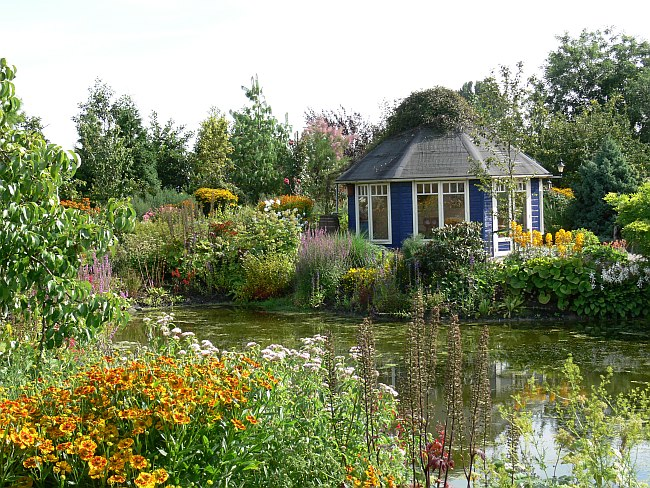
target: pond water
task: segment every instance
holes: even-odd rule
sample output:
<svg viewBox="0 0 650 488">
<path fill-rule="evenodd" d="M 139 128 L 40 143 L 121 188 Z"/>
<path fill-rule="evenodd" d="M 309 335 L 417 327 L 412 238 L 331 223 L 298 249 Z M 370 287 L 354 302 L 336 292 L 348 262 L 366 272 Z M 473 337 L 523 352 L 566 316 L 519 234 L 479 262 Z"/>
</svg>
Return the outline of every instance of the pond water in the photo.
<svg viewBox="0 0 650 488">
<path fill-rule="evenodd" d="M 650 324 L 617 325 L 612 323 L 567 325 L 545 321 L 532 322 L 490 323 L 490 375 L 493 405 L 497 405 L 509 402 L 512 394 L 522 391 L 531 376 L 540 384 L 545 381 L 553 382 L 567 357 L 572 355 L 587 384 L 596 384 L 610 366 L 616 374 L 609 390 L 615 393 L 637 386 L 650 384 Z M 337 351 L 344 354 L 355 344 L 357 327 L 361 320 L 357 317 L 343 317 L 326 313 L 297 313 L 269 312 L 223 306 L 203 307 L 174 307 L 175 324 L 183 330 L 194 332 L 200 340 L 207 339 L 220 348 L 240 349 L 251 340 L 265 346 L 274 343 L 292 347 L 300 346 L 300 339 L 331 331 Z M 406 322 L 375 321 L 374 326 L 380 374 L 380 381 L 398 387 L 403 370 L 406 333 Z M 465 377 L 471 378 L 472 353 L 478 342 L 482 324 L 462 324 Z M 530 403 L 535 426 L 543 431 L 542 440 L 551 447 L 554 422 L 545 409 L 544 399 L 540 398 Z M 128 328 L 115 339 L 142 342 L 145 338 L 141 319 L 146 315 L 137 313 Z M 639 450 L 638 463 L 640 478 L 650 481 L 650 445 L 645 444 Z M 495 437 L 504 430 L 504 426 L 495 415 L 493 429 Z M 442 332 L 439 349 L 440 361 L 444 361 L 445 338 Z M 433 396 L 443 398 L 442 386 Z M 154 318 L 161 313 L 153 311 L 145 314 Z M 438 418 L 442 418 L 442 402 L 438 402 L 441 409 Z"/>
</svg>

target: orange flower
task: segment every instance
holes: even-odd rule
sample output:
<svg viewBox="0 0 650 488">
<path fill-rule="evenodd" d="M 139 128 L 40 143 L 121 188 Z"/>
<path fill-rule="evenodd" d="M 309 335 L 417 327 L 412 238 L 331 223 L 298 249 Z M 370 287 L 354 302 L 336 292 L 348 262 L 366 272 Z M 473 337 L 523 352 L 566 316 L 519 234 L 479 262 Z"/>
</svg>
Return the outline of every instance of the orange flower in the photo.
<svg viewBox="0 0 650 488">
<path fill-rule="evenodd" d="M 171 415 L 175 423 L 183 425 L 184 424 L 188 424 L 192 421 L 191 420 L 189 416 L 182 412 L 175 412 Z"/>
<path fill-rule="evenodd" d="M 42 458 L 39 456 L 33 456 L 28 458 L 23 461 L 23 466 L 27 469 L 34 469 L 38 468 L 42 461 Z"/>
<path fill-rule="evenodd" d="M 140 470 L 144 469 L 148 466 L 148 462 L 147 459 L 140 455 L 135 455 L 131 457 L 130 462 L 134 469 L 136 469 Z"/>
<path fill-rule="evenodd" d="M 118 474 L 113 474 L 115 475 L 110 476 L 107 481 L 110 484 L 121 484 L 126 482 L 126 478 L 124 475 Z"/>
<path fill-rule="evenodd" d="M 106 467 L 108 463 L 107 459 L 101 456 L 93 456 L 88 462 L 89 465 L 92 469 L 97 470 L 102 470 Z"/>
<path fill-rule="evenodd" d="M 120 440 L 118 444 L 118 449 L 123 450 L 130 448 L 134 443 L 134 440 L 131 438 L 125 438 L 121 440 Z"/>
<path fill-rule="evenodd" d="M 232 418 L 231 421 L 237 430 L 242 430 L 242 431 L 246 429 L 245 425 L 240 421 L 240 420 Z"/>
<path fill-rule="evenodd" d="M 165 482 L 166 482 L 169 477 L 169 476 L 165 469 L 161 468 L 160 468 L 153 471 L 153 475 L 157 484 L 161 484 Z"/>
<path fill-rule="evenodd" d="M 251 415 L 247 415 L 246 418 L 247 421 L 252 424 L 257 424 L 258 422 L 258 421 L 255 417 Z"/>
<path fill-rule="evenodd" d="M 137 487 L 144 488 L 154 488 L 156 483 L 155 477 L 150 473 L 145 472 L 141 472 L 134 482 Z"/>
<path fill-rule="evenodd" d="M 53 469 L 53 470 L 56 474 L 61 473 L 67 474 L 72 472 L 72 468 L 71 466 L 68 462 L 64 461 L 58 461 Z"/>
</svg>

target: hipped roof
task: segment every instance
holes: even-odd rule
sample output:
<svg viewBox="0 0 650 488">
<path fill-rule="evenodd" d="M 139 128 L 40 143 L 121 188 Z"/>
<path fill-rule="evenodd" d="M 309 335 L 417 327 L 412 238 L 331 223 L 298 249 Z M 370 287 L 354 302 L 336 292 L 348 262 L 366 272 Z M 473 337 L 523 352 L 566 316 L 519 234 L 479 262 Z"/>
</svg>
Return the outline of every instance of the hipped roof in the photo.
<svg viewBox="0 0 650 488">
<path fill-rule="evenodd" d="M 504 149 L 483 139 L 477 144 L 472 137 L 466 133 L 439 134 L 426 127 L 420 127 L 384 140 L 337 178 L 337 183 L 348 183 L 364 181 L 382 181 L 450 178 L 462 178 L 477 176 L 473 168 L 477 161 L 487 174 L 494 177 L 508 176 L 509 172 L 497 160 L 503 162 L 507 159 Z M 514 161 L 513 176 L 520 177 L 548 177 L 552 175 L 536 161 L 520 151 L 511 151 L 511 157 Z"/>
</svg>

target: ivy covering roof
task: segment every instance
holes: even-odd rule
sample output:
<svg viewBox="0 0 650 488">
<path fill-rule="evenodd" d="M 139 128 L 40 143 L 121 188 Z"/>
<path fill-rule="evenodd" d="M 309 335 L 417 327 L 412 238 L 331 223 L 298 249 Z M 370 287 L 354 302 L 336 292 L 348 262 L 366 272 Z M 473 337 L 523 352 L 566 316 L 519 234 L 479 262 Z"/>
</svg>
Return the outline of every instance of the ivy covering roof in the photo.
<svg viewBox="0 0 650 488">
<path fill-rule="evenodd" d="M 478 144 L 473 137 L 464 132 L 442 134 L 430 128 L 419 127 L 384 140 L 338 177 L 337 183 L 348 183 L 366 181 L 380 181 L 476 177 L 477 162 L 489 176 L 506 176 L 508 172 L 503 163 L 499 164 L 497 160 L 503 162 L 507 160 L 505 150 L 483 139 Z M 528 177 L 548 177 L 552 175 L 532 158 L 519 151 L 511 151 L 511 160 L 514 160 L 513 176 Z"/>
</svg>

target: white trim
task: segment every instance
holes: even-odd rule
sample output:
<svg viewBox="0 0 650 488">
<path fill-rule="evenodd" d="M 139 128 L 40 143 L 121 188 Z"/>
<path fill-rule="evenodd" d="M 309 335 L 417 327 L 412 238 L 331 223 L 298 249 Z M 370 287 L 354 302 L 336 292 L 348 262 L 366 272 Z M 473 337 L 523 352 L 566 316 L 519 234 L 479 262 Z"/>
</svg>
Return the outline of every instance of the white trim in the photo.
<svg viewBox="0 0 650 488">
<path fill-rule="evenodd" d="M 498 213 L 497 192 L 495 187 L 493 192 L 492 201 L 493 227 L 493 255 L 496 257 L 508 255 L 514 249 L 514 244 L 511 238 L 499 236 L 498 232 Z M 519 181 L 517 183 L 525 183 L 526 201 L 526 207 L 525 211 L 527 228 L 532 229 L 532 187 L 530 178 L 515 178 Z M 510 249 L 507 251 L 499 251 L 499 243 L 503 243 L 508 241 L 510 244 Z M 512 216 L 509 215 L 508 222 L 512 222 Z M 498 178 L 495 182 L 498 186 Z M 510 209 L 510 203 L 508 203 L 508 209 Z M 518 193 L 516 189 L 514 193 Z"/>
<path fill-rule="evenodd" d="M 391 187 L 390 182 L 378 181 L 372 181 L 374 182 L 362 183 L 355 183 L 355 206 L 356 234 L 361 235 L 359 215 L 359 187 L 365 187 L 367 192 L 364 196 L 367 198 L 368 214 L 368 240 L 374 243 L 390 245 L 392 244 L 392 223 L 391 200 Z M 386 186 L 386 195 L 377 195 L 377 197 L 386 197 L 387 201 L 387 225 L 388 239 L 374 239 L 373 233 L 372 190 L 372 186 Z"/>
<path fill-rule="evenodd" d="M 543 236 L 544 234 L 544 212 L 543 187 L 543 183 L 541 179 L 538 179 L 539 197 L 539 210 L 540 228 L 540 232 Z"/>
<path fill-rule="evenodd" d="M 422 179 L 412 180 L 412 203 L 413 225 L 413 235 L 418 235 L 418 206 L 417 197 L 418 199 L 417 185 L 422 184 L 433 183 L 437 184 L 437 188 L 438 222 L 438 228 L 444 227 L 444 195 L 459 195 L 462 193 L 443 193 L 443 185 L 446 183 L 463 183 L 464 211 L 464 221 L 470 222 L 470 204 L 469 193 L 470 179 L 454 178 L 446 178 L 444 179 Z"/>
</svg>

